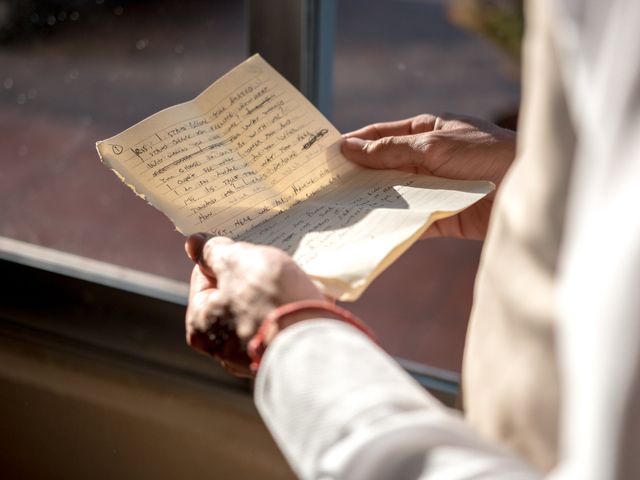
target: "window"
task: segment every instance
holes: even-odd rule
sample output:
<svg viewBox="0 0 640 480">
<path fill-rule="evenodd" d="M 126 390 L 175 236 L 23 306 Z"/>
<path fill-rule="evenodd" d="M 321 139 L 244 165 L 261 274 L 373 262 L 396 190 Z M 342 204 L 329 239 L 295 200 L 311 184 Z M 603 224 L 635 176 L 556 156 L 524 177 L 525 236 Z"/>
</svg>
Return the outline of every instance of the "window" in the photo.
<svg viewBox="0 0 640 480">
<path fill-rule="evenodd" d="M 341 131 L 346 132 L 374 122 L 396 120 L 423 113 L 452 112 L 482 117 L 495 121 L 512 119 L 517 112 L 519 97 L 517 61 L 488 41 L 457 26 L 462 22 L 467 23 L 470 14 L 479 24 L 485 13 L 490 20 L 502 20 L 490 31 L 498 38 L 504 38 L 513 53 L 512 43 L 519 41 L 518 22 L 519 2 L 444 1 L 432 0 L 403 0 L 385 1 L 352 0 L 338 2 L 335 48 L 333 121 Z M 439 239 L 419 242 L 377 279 L 356 304 L 348 306 L 369 322 L 380 335 L 383 346 L 394 355 L 459 372 L 475 274 L 481 247 L 479 242 Z M 485 8 L 486 3 L 504 5 L 504 11 Z M 458 21 L 454 24 L 450 19 L 454 14 Z M 477 29 L 485 26 L 473 24 Z"/>
</svg>

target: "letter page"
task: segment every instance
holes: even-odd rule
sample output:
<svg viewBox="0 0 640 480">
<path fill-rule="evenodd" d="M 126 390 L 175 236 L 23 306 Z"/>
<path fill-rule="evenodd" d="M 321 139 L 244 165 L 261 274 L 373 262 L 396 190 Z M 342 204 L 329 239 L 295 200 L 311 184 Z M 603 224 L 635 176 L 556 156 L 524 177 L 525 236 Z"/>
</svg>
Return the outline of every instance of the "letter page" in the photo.
<svg viewBox="0 0 640 480">
<path fill-rule="evenodd" d="M 454 181 L 393 171 L 368 170 L 351 164 L 340 153 L 341 135 L 319 111 L 257 54 L 223 76 L 192 101 L 165 109 L 109 139 L 96 143 L 101 160 L 138 194 L 169 217 L 179 231 L 186 235 L 201 231 L 257 243 L 274 245 L 287 251 L 327 294 L 342 300 L 355 300 L 375 277 L 415 241 L 433 221 L 468 207 L 492 190 L 492 183 Z"/>
</svg>

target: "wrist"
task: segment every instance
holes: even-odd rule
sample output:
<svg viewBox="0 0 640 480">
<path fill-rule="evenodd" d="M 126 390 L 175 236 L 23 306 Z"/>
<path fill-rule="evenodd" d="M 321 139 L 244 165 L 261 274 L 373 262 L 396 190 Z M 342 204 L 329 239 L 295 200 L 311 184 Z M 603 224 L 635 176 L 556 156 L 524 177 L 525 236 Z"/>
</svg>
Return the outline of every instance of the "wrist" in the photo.
<svg viewBox="0 0 640 480">
<path fill-rule="evenodd" d="M 302 300 L 282 305 L 273 310 L 264 320 L 257 332 L 248 344 L 248 353 L 251 360 L 251 370 L 255 373 L 259 367 L 262 356 L 267 348 L 281 331 L 295 324 L 305 320 L 323 318 L 335 319 L 350 324 L 364 333 L 377 342 L 373 333 L 360 319 L 350 312 L 327 301 L 321 300 Z"/>
<path fill-rule="evenodd" d="M 281 311 L 278 306 L 262 323 L 267 325 L 265 329 L 263 342 L 264 348 L 268 347 L 278 334 L 288 327 L 305 320 L 315 319 L 321 317 L 326 317 L 327 315 L 324 310 L 313 308 L 308 308 L 292 311 Z"/>
</svg>

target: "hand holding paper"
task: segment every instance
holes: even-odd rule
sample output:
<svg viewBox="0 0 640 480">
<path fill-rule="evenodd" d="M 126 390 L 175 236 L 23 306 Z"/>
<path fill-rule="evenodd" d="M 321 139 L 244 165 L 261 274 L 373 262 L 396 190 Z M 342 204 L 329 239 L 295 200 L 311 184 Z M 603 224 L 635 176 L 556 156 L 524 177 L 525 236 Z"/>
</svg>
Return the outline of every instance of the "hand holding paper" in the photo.
<svg viewBox="0 0 640 480">
<path fill-rule="evenodd" d="M 375 277 L 415 241 L 434 220 L 457 213 L 477 201 L 492 190 L 492 183 L 449 180 L 390 170 L 381 171 L 365 169 L 348 162 L 340 153 L 341 135 L 304 97 L 261 58 L 256 55 L 229 72 L 192 101 L 163 110 L 121 133 L 96 145 L 102 161 L 139 195 L 167 215 L 184 235 L 202 231 L 252 242 L 277 246 L 290 254 L 308 275 L 318 282 L 327 294 L 342 300 L 355 300 Z"/>
</svg>

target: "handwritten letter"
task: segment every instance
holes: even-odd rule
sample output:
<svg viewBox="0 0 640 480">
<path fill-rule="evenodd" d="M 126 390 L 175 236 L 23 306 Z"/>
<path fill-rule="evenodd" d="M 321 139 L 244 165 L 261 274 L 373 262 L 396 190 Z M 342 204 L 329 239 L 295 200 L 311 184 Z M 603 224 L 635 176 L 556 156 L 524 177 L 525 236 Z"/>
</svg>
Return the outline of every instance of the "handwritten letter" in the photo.
<svg viewBox="0 0 640 480">
<path fill-rule="evenodd" d="M 183 235 L 203 231 L 253 242 L 271 244 L 285 250 L 331 295 L 344 300 L 354 300 L 379 273 L 412 244 L 433 221 L 464 209 L 487 194 L 492 188 L 491 183 L 452 181 L 391 171 L 366 170 L 349 163 L 339 152 L 340 134 L 302 95 L 257 54 L 235 68 L 191 101 L 163 110 L 121 133 L 96 145 L 102 161 L 139 195 L 167 215 Z"/>
</svg>

